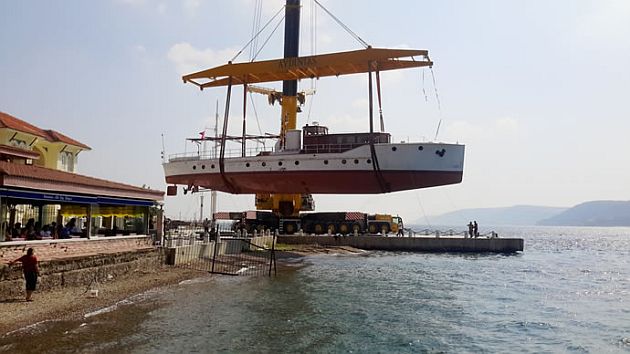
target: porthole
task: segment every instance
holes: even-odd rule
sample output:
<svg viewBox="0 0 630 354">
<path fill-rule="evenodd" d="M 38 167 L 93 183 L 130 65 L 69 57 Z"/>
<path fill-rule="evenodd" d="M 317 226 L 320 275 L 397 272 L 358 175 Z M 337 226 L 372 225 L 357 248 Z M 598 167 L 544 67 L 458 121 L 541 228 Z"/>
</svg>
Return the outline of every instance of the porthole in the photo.
<svg viewBox="0 0 630 354">
<path fill-rule="evenodd" d="M 395 145 L 393 148 L 392 146 L 392 151 L 397 151 L 397 147 Z"/>
<path fill-rule="evenodd" d="M 248 161 L 245 165 L 246 167 L 250 167 L 250 163 Z"/>
<path fill-rule="evenodd" d="M 282 160 L 281 162 L 280 160 L 278 163 L 278 166 L 282 166 L 283 164 Z"/>
<path fill-rule="evenodd" d="M 213 165 L 212 163 L 210 167 L 212 168 L 210 169 L 212 169 L 216 168 L 215 167 L 214 163 Z"/>
<path fill-rule="evenodd" d="M 418 149 L 420 151 L 421 151 L 425 148 L 423 146 L 419 146 Z"/>
<path fill-rule="evenodd" d="M 342 164 L 346 164 L 347 161 L 344 159 L 342 160 Z"/>
<path fill-rule="evenodd" d="M 328 164 L 328 160 L 324 160 L 324 164 L 327 165 Z"/>
<path fill-rule="evenodd" d="M 192 168 L 194 170 L 196 170 L 197 166 L 195 165 L 193 165 Z"/>
<path fill-rule="evenodd" d="M 202 165 L 201 168 L 204 169 L 207 167 L 204 165 Z"/>
<path fill-rule="evenodd" d="M 356 158 L 354 161 L 355 164 L 358 164 L 359 162 L 358 158 L 357 160 Z"/>
<path fill-rule="evenodd" d="M 365 162 L 367 162 L 367 164 L 371 164 L 372 161 L 369 159 Z"/>
<path fill-rule="evenodd" d="M 295 164 L 296 166 L 300 164 L 300 162 L 299 161 L 295 161 Z"/>
<path fill-rule="evenodd" d="M 265 167 L 266 166 L 266 162 L 262 162 L 262 166 Z"/>
</svg>

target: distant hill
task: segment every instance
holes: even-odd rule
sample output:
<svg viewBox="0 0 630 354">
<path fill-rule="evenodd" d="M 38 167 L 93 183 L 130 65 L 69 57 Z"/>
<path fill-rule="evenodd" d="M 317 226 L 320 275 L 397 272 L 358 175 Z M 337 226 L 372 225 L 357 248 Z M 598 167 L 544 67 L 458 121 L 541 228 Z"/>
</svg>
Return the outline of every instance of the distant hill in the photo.
<svg viewBox="0 0 630 354">
<path fill-rule="evenodd" d="M 544 219 L 539 222 L 538 225 L 556 226 L 630 226 L 630 201 L 591 201 L 577 205 L 558 214 Z"/>
<path fill-rule="evenodd" d="M 567 208 L 559 207 L 531 206 L 523 205 L 509 207 L 491 208 L 464 209 L 436 216 L 428 217 L 430 223 L 434 225 L 460 225 L 463 227 L 470 221 L 476 220 L 479 224 L 486 225 L 536 225 L 540 221 L 544 219 L 548 219 L 567 210 Z M 420 219 L 415 222 L 418 224 L 426 224 L 426 220 Z"/>
</svg>

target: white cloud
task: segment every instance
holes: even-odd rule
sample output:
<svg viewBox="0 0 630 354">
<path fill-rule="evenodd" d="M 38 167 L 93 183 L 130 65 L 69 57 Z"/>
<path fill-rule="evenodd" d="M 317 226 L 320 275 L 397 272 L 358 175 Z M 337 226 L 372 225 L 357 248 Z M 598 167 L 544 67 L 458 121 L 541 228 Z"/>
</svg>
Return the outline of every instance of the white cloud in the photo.
<svg viewBox="0 0 630 354">
<path fill-rule="evenodd" d="M 616 46 L 625 44 L 627 46 L 627 38 L 630 34 L 630 1 L 624 0 L 610 0 L 606 1 L 598 1 L 593 11 L 588 12 L 580 21 L 578 27 L 578 34 L 586 38 L 612 43 Z"/>
<path fill-rule="evenodd" d="M 210 67 L 227 63 L 235 53 L 237 53 L 238 49 L 228 48 L 220 50 L 208 49 L 198 49 L 192 46 L 190 43 L 182 42 L 174 45 L 170 48 L 167 55 L 169 60 L 175 64 L 176 70 L 179 74 L 186 74 L 206 69 Z"/>
<path fill-rule="evenodd" d="M 185 0 L 183 3 L 184 11 L 189 15 L 194 15 L 198 12 L 197 11 L 201 4 L 201 0 Z"/>
<path fill-rule="evenodd" d="M 157 5 L 157 11 L 159 14 L 163 14 L 166 13 L 167 8 L 167 4 L 163 2 L 162 2 Z"/>
</svg>

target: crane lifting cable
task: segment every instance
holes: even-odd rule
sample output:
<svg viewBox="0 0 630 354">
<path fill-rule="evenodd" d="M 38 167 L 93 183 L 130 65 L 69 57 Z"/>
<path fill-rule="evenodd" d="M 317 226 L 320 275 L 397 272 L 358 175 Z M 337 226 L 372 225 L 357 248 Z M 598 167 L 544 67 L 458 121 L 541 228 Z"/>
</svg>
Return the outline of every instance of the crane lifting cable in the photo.
<svg viewBox="0 0 630 354">
<path fill-rule="evenodd" d="M 278 22 L 270 34 L 267 38 L 263 43 L 260 48 L 255 54 L 251 60 L 252 63 L 258 56 L 262 50 L 273 36 L 279 27 L 282 22 L 284 21 L 285 17 L 283 16 Z"/>
<path fill-rule="evenodd" d="M 285 7 L 283 6 L 256 34 L 245 45 L 230 61 L 231 62 L 235 60 L 244 50 L 254 42 L 257 38 L 266 28 L 282 11 Z"/>
<path fill-rule="evenodd" d="M 435 77 L 432 67 L 430 69 L 435 93 L 437 105 L 438 105 L 438 113 L 440 118 L 438 124 L 435 135 L 434 140 L 435 141 L 437 141 L 437 139 L 441 125 L 442 121 L 442 114 L 441 105 L 438 93 Z"/>
<path fill-rule="evenodd" d="M 252 28 L 251 37 L 255 39 L 250 47 L 250 53 L 249 57 L 250 61 L 254 61 L 254 56 L 258 49 L 258 38 L 256 35 L 260 29 L 260 25 L 262 10 L 262 0 L 256 0 L 256 3 L 254 7 L 254 11 L 252 23 Z"/>
<path fill-rule="evenodd" d="M 317 0 L 313 1 L 320 7 L 336 22 L 345 30 L 356 40 L 362 45 L 366 48 L 370 47 L 371 46 L 354 32 L 346 25 L 335 16 Z"/>
</svg>

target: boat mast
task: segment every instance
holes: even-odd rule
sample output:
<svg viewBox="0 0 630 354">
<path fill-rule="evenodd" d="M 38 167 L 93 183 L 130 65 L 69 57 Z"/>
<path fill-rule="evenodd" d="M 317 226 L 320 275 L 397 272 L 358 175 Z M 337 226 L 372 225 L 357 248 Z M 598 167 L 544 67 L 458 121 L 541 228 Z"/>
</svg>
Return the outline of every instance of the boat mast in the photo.
<svg viewBox="0 0 630 354">
<path fill-rule="evenodd" d="M 284 53 L 284 64 L 290 68 L 292 60 L 296 62 L 299 55 L 299 39 L 300 17 L 300 0 L 286 0 L 285 11 Z M 282 112 L 280 142 L 281 146 L 284 147 L 285 137 L 288 130 L 296 129 L 297 121 L 297 80 L 283 80 Z"/>
</svg>

